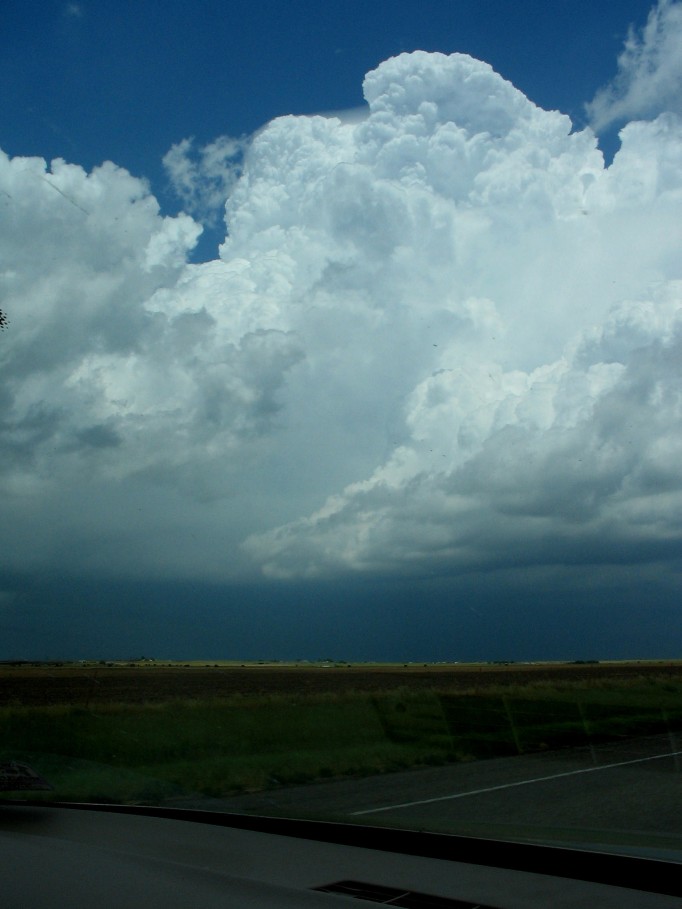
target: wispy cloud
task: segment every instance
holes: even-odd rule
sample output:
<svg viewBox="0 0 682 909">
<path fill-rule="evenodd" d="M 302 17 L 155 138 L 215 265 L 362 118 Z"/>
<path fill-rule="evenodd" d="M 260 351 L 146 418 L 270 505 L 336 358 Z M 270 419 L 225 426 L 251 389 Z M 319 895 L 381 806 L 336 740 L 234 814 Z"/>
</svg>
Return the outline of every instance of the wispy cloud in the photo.
<svg viewBox="0 0 682 909">
<path fill-rule="evenodd" d="M 82 4 L 74 2 L 70 2 L 64 6 L 63 11 L 65 16 L 72 18 L 82 18 L 84 15 L 84 8 Z"/>
<path fill-rule="evenodd" d="M 227 136 L 222 136 L 207 145 L 197 148 L 193 139 L 185 139 L 174 145 L 163 158 L 163 163 L 173 189 L 189 213 L 208 226 L 215 227 L 223 213 L 228 195 L 241 174 L 244 151 L 248 146 L 248 140 L 244 138 L 237 139 Z"/>
<path fill-rule="evenodd" d="M 651 11 L 645 26 L 640 33 L 631 27 L 623 52 L 618 59 L 618 72 L 613 81 L 598 91 L 593 100 L 586 107 L 591 124 L 597 133 L 615 123 L 640 118 L 650 119 L 661 113 L 669 111 L 682 114 L 682 4 L 676 0 L 660 0 Z"/>
</svg>

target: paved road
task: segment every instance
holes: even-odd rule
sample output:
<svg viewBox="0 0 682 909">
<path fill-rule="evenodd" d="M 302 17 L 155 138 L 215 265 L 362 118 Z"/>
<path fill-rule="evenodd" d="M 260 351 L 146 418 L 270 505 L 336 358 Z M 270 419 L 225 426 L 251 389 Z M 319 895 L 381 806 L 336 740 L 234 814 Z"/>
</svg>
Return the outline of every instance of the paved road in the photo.
<svg viewBox="0 0 682 909">
<path fill-rule="evenodd" d="M 357 780 L 345 780 L 287 788 L 222 800 L 184 800 L 175 804 L 226 811 L 328 818 L 501 837 L 542 836 L 572 841 L 590 840 L 592 830 L 611 830 L 614 842 L 640 842 L 645 836 L 652 845 L 673 845 L 675 836 L 682 836 L 682 737 L 658 735 L 591 748 L 586 747 L 423 769 Z"/>
</svg>

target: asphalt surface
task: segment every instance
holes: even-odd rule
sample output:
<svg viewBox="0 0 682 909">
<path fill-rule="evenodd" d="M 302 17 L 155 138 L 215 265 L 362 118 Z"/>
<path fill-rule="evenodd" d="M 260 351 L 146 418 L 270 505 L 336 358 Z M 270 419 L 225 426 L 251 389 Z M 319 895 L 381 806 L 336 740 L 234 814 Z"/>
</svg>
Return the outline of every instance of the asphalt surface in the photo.
<svg viewBox="0 0 682 909">
<path fill-rule="evenodd" d="M 583 843 L 606 840 L 614 844 L 642 844 L 657 848 L 682 848 L 682 737 L 665 734 L 601 745 L 449 765 L 359 779 L 344 780 L 277 789 L 226 799 L 182 799 L 173 803 L 180 806 L 233 812 L 323 818 L 474 835 Z"/>
</svg>

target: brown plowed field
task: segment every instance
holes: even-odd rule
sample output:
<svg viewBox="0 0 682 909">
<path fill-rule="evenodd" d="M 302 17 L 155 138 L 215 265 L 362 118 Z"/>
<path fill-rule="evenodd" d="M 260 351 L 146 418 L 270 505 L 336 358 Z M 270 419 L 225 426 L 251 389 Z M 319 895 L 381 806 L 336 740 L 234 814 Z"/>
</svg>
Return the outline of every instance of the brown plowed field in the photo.
<svg viewBox="0 0 682 909">
<path fill-rule="evenodd" d="M 68 704 L 78 706 L 123 702 L 130 703 L 160 702 L 177 699 L 225 698 L 234 696 L 336 694 L 351 692 L 379 693 L 403 687 L 415 690 L 431 689 L 449 691 L 538 683 L 593 682 L 635 683 L 649 679 L 682 682 L 682 663 L 545 664 L 498 666 L 410 666 L 403 668 L 392 666 L 357 666 L 339 667 L 299 666 L 157 667 L 0 667 L 0 706 Z"/>
</svg>

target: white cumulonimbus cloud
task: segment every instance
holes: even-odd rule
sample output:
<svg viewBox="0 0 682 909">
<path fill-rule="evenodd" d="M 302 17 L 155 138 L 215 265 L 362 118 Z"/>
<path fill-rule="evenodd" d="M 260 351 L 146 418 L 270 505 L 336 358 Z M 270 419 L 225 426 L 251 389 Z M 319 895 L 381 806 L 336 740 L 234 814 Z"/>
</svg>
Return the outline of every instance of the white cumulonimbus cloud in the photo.
<svg viewBox="0 0 682 909">
<path fill-rule="evenodd" d="M 682 115 L 682 4 L 677 0 L 658 0 L 658 4 L 651 10 L 647 23 L 640 33 L 631 28 L 623 51 L 618 60 L 618 74 L 612 82 L 598 91 L 593 100 L 586 106 L 591 125 L 598 133 L 613 124 L 641 118 L 650 119 L 660 113 L 670 110 Z"/>
<path fill-rule="evenodd" d="M 110 164 L 89 173 L 61 162 L 0 158 L 3 305 L 13 324 L 2 340 L 2 494 L 9 520 L 3 522 L 2 543 L 7 563 L 16 569 L 65 565 L 73 571 L 230 578 L 262 571 L 272 577 L 320 577 L 362 572 L 447 574 L 495 568 L 644 562 L 669 565 L 679 551 L 682 496 L 682 350 L 682 121 L 672 112 L 624 127 L 621 150 L 607 169 L 591 131 L 574 132 L 567 116 L 539 109 L 488 66 L 467 56 L 415 53 L 389 59 L 365 78 L 366 118 L 283 117 L 254 136 L 226 203 L 227 237 L 215 262 L 185 264 L 200 229 L 188 215 L 163 219 L 145 184 Z M 173 158 L 180 181 L 188 147 Z"/>
</svg>

